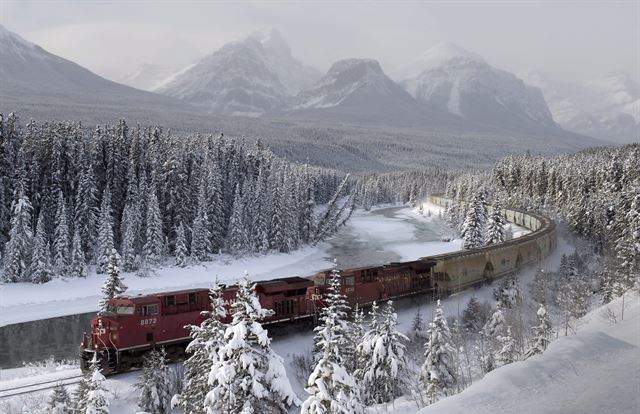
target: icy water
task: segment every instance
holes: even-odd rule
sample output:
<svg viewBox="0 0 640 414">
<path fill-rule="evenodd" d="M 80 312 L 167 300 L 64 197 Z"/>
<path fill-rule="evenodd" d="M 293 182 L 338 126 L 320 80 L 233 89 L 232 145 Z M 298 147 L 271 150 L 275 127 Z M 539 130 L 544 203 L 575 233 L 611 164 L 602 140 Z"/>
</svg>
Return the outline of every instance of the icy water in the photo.
<svg viewBox="0 0 640 414">
<path fill-rule="evenodd" d="M 323 254 L 329 258 L 336 258 L 341 268 L 383 264 L 401 260 L 401 256 L 396 251 L 401 250 L 403 245 L 438 241 L 442 238 L 439 226 L 401 214 L 402 207 L 391 207 L 356 216 L 337 234 L 328 241 L 329 247 Z M 79 345 L 83 332 L 87 330 L 94 313 L 86 313 L 15 324 L 0 327 L 0 370 L 22 366 L 25 362 L 41 361 L 52 355 L 57 359 L 77 359 L 79 351 Z"/>
</svg>

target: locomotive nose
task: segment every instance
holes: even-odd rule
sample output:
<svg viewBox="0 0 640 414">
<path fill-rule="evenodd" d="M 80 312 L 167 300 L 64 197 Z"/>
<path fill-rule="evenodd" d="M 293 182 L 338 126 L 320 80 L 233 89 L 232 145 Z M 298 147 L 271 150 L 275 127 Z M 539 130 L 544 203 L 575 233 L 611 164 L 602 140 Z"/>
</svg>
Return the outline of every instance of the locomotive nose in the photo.
<svg viewBox="0 0 640 414">
<path fill-rule="evenodd" d="M 105 317 L 98 317 L 94 325 L 93 335 L 94 337 L 94 348 L 98 349 L 102 348 L 106 348 L 110 345 L 116 345 L 119 339 L 118 330 L 119 324 L 115 321 Z"/>
</svg>

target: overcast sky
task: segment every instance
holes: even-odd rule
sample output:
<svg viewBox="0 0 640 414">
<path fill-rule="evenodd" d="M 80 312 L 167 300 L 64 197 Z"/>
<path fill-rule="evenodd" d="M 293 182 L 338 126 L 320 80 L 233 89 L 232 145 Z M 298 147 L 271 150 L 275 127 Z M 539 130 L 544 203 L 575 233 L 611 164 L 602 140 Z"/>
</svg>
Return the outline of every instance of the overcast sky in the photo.
<svg viewBox="0 0 640 414">
<path fill-rule="evenodd" d="M 379 59 L 388 72 L 401 68 L 430 47 L 446 39 L 481 55 L 492 65 L 515 72 L 534 69 L 563 80 L 586 80 L 622 70 L 640 81 L 640 0 L 622 2 L 606 1 L 511 1 L 364 2 L 360 1 L 306 2 L 276 1 L 265 2 L 143 1 L 0 1 L 0 23 L 49 51 L 74 61 L 105 77 L 117 80 L 144 62 L 180 68 L 215 50 L 228 41 L 244 37 L 253 31 L 268 26 L 278 28 L 292 48 L 293 54 L 303 62 L 325 71 L 335 60 L 350 57 L 369 57 Z"/>
</svg>

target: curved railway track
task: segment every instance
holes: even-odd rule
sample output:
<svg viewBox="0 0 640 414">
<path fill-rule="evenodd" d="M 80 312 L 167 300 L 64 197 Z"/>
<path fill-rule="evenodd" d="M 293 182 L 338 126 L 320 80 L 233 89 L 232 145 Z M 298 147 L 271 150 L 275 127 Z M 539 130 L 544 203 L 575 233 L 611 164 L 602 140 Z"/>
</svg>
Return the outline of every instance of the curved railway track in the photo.
<svg viewBox="0 0 640 414">
<path fill-rule="evenodd" d="M 41 391 L 45 391 L 53 388 L 60 384 L 67 386 L 79 383 L 83 376 L 82 374 L 78 374 L 78 375 L 38 382 L 16 386 L 5 388 L 0 385 L 0 399 L 8 398 Z"/>
</svg>

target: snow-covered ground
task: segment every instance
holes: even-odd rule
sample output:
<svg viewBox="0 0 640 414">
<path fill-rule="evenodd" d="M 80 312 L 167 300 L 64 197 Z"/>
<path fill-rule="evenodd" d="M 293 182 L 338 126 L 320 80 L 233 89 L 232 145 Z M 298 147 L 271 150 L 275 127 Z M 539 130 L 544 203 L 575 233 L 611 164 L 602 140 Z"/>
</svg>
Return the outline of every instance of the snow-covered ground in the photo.
<svg viewBox="0 0 640 414">
<path fill-rule="evenodd" d="M 578 413 L 585 414 L 616 413 L 640 413 L 640 301 L 637 295 L 628 293 L 624 321 L 613 323 L 603 316 L 604 308 L 609 307 L 619 314 L 621 306 L 621 298 L 606 306 L 595 310 L 581 320 L 584 324 L 575 336 L 561 337 L 553 342 L 543 354 L 502 367 L 490 373 L 461 393 L 442 400 L 419 411 L 418 414 L 441 413 L 462 413 L 466 414 L 497 413 L 539 414 L 544 413 Z"/>
<path fill-rule="evenodd" d="M 394 208 L 390 214 L 380 214 L 385 210 L 369 211 L 357 211 L 347 225 L 332 239 L 343 237 L 342 245 L 330 240 L 314 246 L 309 246 L 287 254 L 270 254 L 265 256 L 237 259 L 224 255 L 212 261 L 183 268 L 168 265 L 155 271 L 151 277 L 140 277 L 134 274 L 124 274 L 129 294 L 151 293 L 173 289 L 183 289 L 209 286 L 216 277 L 222 282 L 233 283 L 247 271 L 253 280 L 259 280 L 296 275 L 309 276 L 320 270 L 330 268 L 333 257 L 338 256 L 338 264 L 344 261 L 348 266 L 375 264 L 367 261 L 373 256 L 391 255 L 396 260 L 413 260 L 420 257 L 459 250 L 461 246 L 461 240 L 441 241 L 448 238 L 449 231 L 443 221 L 438 218 L 440 207 L 425 202 L 423 215 L 409 208 Z M 104 276 L 91 273 L 86 279 L 59 278 L 42 285 L 22 283 L 0 285 L 0 326 L 34 320 L 96 311 Z M 343 250 L 348 250 L 353 243 L 368 254 L 359 258 L 362 263 L 339 257 Z M 417 232 L 429 229 L 436 237 L 419 237 Z M 527 230 L 517 227 L 513 230 L 517 236 L 526 234 Z M 344 239 L 346 233 L 349 237 Z"/>
</svg>

